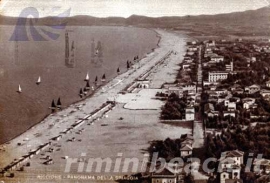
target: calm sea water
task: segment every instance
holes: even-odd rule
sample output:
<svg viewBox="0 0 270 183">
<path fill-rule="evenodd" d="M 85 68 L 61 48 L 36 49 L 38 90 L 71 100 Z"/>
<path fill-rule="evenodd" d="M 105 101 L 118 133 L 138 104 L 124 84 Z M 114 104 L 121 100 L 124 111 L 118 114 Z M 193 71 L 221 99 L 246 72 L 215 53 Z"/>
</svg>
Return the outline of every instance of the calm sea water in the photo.
<svg viewBox="0 0 270 183">
<path fill-rule="evenodd" d="M 92 83 L 97 75 L 100 79 L 104 72 L 109 79 L 117 75 L 116 71 L 119 66 L 121 72 L 126 71 L 126 60 L 132 60 L 136 56 L 142 57 L 156 47 L 158 42 L 158 38 L 155 32 L 150 30 L 138 28 L 126 27 L 84 27 L 67 27 L 67 30 L 72 31 L 70 34 L 70 41 L 74 41 L 75 53 L 75 62 L 76 66 L 68 69 L 65 65 L 65 31 L 60 32 L 60 36 L 57 40 L 53 40 L 41 42 L 32 41 L 22 42 L 11 42 L 9 39 L 14 29 L 14 26 L 2 26 L 0 34 L 1 38 L 0 47 L 1 51 L 0 58 L 0 143 L 3 143 L 22 133 L 35 124 L 41 121 L 44 117 L 50 113 L 49 108 L 53 99 L 57 100 L 60 96 L 64 107 L 76 101 L 80 100 L 79 93 L 80 88 L 85 86 L 84 79 L 88 71 Z M 91 62 L 91 48 L 93 39 L 95 43 L 100 42 L 102 47 L 103 55 L 103 63 L 98 65 Z M 42 82 L 40 85 L 36 85 L 36 81 L 40 75 Z M 19 95 L 17 92 L 19 83 L 23 92 Z"/>
</svg>

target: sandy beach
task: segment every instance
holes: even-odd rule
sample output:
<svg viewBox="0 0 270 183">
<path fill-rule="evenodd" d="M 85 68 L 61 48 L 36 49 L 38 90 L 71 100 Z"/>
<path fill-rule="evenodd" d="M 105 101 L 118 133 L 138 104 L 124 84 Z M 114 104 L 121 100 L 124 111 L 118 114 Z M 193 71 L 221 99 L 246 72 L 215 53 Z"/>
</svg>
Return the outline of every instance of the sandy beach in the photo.
<svg viewBox="0 0 270 183">
<path fill-rule="evenodd" d="M 18 137 L 0 147 L 0 167 L 3 168 L 15 159 L 17 159 L 35 149 L 40 145 L 50 141 L 50 139 L 58 135 L 77 121 L 86 117 L 108 100 L 112 100 L 116 101 L 116 106 L 108 113 L 104 114 L 100 113 L 94 118 L 87 120 L 78 128 L 73 130 L 58 141 L 51 141 L 54 152 L 48 152 L 48 149 L 35 156 L 30 160 L 31 166 L 25 167 L 24 171 L 14 171 L 16 177 L 12 178 L 4 178 L 5 181 L 13 181 L 30 182 L 37 179 L 37 175 L 42 175 L 51 173 L 65 176 L 58 180 L 49 180 L 52 182 L 73 182 L 75 181 L 66 177 L 69 174 L 74 174 L 78 173 L 78 166 L 72 167 L 70 172 L 65 173 L 66 160 L 62 157 L 80 158 L 82 153 L 86 154 L 85 159 L 92 158 L 110 158 L 115 159 L 118 153 L 122 153 L 123 157 L 138 158 L 141 162 L 149 145 L 149 142 L 153 140 L 163 140 L 167 138 L 177 138 L 186 133 L 191 133 L 191 129 L 184 127 L 175 126 L 164 124 L 159 122 L 160 108 L 164 103 L 153 98 L 156 92 L 161 90 L 161 85 L 166 82 L 173 82 L 175 78 L 186 49 L 185 45 L 188 38 L 184 35 L 180 33 L 168 32 L 161 30 L 156 30 L 161 37 L 161 40 L 158 48 L 133 66 L 133 68 L 118 76 L 101 88 L 90 98 L 76 104 L 72 105 L 64 110 L 49 116 L 43 121 Z M 147 78 L 150 82 L 150 87 L 147 89 L 141 89 L 137 90 L 133 93 L 122 94 L 118 93 L 131 84 L 134 80 L 138 78 L 155 65 L 170 51 L 176 52 L 176 54 L 171 54 L 163 63 L 152 69 Z M 49 165 L 44 165 L 44 156 L 50 156 L 53 160 L 53 164 Z M 40 179 L 39 182 L 44 182 L 49 181 Z M 120 172 L 115 175 L 125 175 Z M 94 182 L 99 180 L 92 180 L 89 182 Z M 144 105 L 145 103 L 154 105 Z M 124 172 L 130 174 L 133 172 Z M 90 173 L 87 175 L 95 175 Z M 74 140 L 70 142 L 73 137 Z M 108 173 L 108 176 L 112 174 Z"/>
</svg>

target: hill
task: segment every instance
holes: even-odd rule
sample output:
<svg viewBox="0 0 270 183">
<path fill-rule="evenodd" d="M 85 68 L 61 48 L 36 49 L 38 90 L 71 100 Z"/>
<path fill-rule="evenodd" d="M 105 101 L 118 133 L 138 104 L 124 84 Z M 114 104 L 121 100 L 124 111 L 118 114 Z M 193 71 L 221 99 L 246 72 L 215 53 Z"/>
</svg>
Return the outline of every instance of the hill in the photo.
<svg viewBox="0 0 270 183">
<path fill-rule="evenodd" d="M 165 17 L 155 18 L 147 17 L 143 16 L 133 15 L 127 18 L 115 17 L 103 18 L 99 18 L 88 16 L 77 16 L 66 18 L 62 20 L 57 19 L 57 22 L 62 21 L 67 21 L 69 25 L 92 26 L 90 25 L 111 25 L 132 26 L 147 27 L 164 28 L 176 30 L 182 30 L 186 31 L 191 32 L 196 35 L 203 35 L 205 36 L 210 35 L 214 35 L 220 36 L 224 35 L 247 36 L 270 36 L 270 7 L 265 7 L 255 10 L 250 10 L 243 12 L 238 12 L 226 14 L 210 15 L 189 16 L 181 17 Z M 38 19 L 38 24 L 42 25 L 55 24 L 55 17 L 47 17 Z M 17 19 L 9 17 L 0 17 L 1 24 L 16 24 Z"/>
</svg>

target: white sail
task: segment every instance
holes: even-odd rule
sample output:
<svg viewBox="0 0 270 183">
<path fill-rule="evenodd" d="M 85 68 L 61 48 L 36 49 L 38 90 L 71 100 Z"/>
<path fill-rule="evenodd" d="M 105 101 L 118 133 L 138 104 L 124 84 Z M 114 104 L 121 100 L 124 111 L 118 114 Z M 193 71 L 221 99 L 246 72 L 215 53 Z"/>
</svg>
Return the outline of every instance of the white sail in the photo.
<svg viewBox="0 0 270 183">
<path fill-rule="evenodd" d="M 85 80 L 88 81 L 89 79 L 89 74 L 87 73 Z"/>
<path fill-rule="evenodd" d="M 21 86 L 19 84 L 18 91 L 20 94 L 22 91 Z"/>
<path fill-rule="evenodd" d="M 38 84 L 41 83 L 41 78 L 40 75 L 36 83 Z"/>
</svg>

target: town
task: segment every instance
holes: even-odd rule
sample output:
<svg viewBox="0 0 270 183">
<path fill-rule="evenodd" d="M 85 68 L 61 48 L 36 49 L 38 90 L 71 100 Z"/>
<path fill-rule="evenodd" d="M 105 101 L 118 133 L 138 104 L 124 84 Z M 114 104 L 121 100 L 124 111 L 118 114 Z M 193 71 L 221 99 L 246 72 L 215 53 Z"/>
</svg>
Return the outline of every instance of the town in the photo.
<svg viewBox="0 0 270 183">
<path fill-rule="evenodd" d="M 169 168 L 161 172 L 151 174 L 151 179 L 152 183 L 171 182 L 175 183 L 180 182 L 237 183 L 243 182 L 248 183 L 254 182 L 263 183 L 269 182 L 270 164 L 270 143 L 269 145 L 270 126 L 268 122 L 270 118 L 270 45 L 269 40 L 247 40 L 237 39 L 232 41 L 220 40 L 193 41 L 188 43 L 188 48 L 175 83 L 167 83 L 163 86 L 169 91 L 165 94 L 157 94 L 166 98 L 166 103 L 163 107 L 161 115 L 161 119 L 182 123 L 184 121 L 193 121 L 193 135 L 182 136 L 178 139 L 173 140 L 168 138 L 164 141 L 158 141 L 152 144 L 150 148 L 150 152 L 159 152 L 159 156 L 166 159 L 168 162 L 175 157 L 181 157 L 185 160 L 192 157 L 199 158 L 202 162 L 209 158 L 215 158 L 219 161 L 208 164 L 216 170 L 211 173 L 203 171 L 200 164 L 199 170 L 191 169 L 191 174 L 183 173 L 175 173 Z M 249 168 L 246 161 L 250 155 L 252 156 L 250 162 Z M 202 128 L 195 128 L 199 124 Z M 248 167 L 251 171 L 245 171 Z M 216 167 L 220 167 L 219 172 Z M 199 174 L 207 176 L 207 178 Z"/>
</svg>

